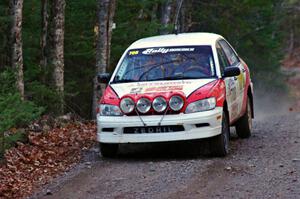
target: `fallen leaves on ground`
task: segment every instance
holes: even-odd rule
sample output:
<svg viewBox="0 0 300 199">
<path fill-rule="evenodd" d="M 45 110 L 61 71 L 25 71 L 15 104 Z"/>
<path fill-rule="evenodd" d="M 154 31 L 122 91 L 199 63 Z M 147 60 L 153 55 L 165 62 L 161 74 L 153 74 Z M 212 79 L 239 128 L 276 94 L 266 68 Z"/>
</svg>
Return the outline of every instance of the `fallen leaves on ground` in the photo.
<svg viewBox="0 0 300 199">
<path fill-rule="evenodd" d="M 300 67 L 300 47 L 295 49 L 294 49 L 292 53 L 287 55 L 282 62 L 282 63 L 285 68 L 289 68 Z"/>
<path fill-rule="evenodd" d="M 73 165 L 81 159 L 81 151 L 90 147 L 95 143 L 96 137 L 96 125 L 93 123 L 82 123 L 78 122 L 76 123 L 68 124 L 64 127 L 56 128 L 46 133 L 42 133 L 30 132 L 28 137 L 29 139 L 29 144 L 17 143 L 17 147 L 12 148 L 5 153 L 6 163 L 0 166 L 0 198 L 23 198 L 31 194 L 37 187 L 46 183 L 53 178 L 64 171 L 68 170 Z"/>
</svg>

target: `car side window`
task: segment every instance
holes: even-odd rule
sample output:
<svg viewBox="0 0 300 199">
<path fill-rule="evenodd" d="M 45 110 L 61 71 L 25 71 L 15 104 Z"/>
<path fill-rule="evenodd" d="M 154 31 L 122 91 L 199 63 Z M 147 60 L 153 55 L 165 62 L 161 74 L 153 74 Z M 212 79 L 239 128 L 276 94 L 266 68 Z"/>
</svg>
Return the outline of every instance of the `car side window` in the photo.
<svg viewBox="0 0 300 199">
<path fill-rule="evenodd" d="M 230 65 L 225 54 L 225 53 L 219 43 L 218 42 L 216 46 L 218 57 L 219 63 L 222 76 L 224 73 L 224 71 L 226 67 L 230 66 Z"/>
<path fill-rule="evenodd" d="M 235 52 L 233 50 L 225 40 L 221 40 L 220 43 L 220 44 L 224 51 L 228 60 L 230 65 L 232 66 L 233 65 L 237 65 L 235 64 L 239 63 L 239 59 Z"/>
</svg>

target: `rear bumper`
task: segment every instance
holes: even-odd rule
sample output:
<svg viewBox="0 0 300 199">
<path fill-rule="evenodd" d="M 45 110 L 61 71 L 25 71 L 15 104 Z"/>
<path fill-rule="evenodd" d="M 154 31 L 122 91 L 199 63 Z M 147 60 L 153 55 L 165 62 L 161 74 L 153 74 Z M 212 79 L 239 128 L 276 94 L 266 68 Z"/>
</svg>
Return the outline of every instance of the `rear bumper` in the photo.
<svg viewBox="0 0 300 199">
<path fill-rule="evenodd" d="M 213 110 L 189 114 L 170 115 L 166 115 L 161 123 L 162 126 L 173 125 L 183 125 L 185 131 L 162 133 L 154 133 L 132 134 L 123 134 L 123 129 L 126 127 L 143 127 L 143 124 L 138 116 L 131 116 L 113 117 L 103 116 L 97 115 L 97 140 L 102 143 L 136 143 L 161 142 L 187 140 L 206 138 L 215 136 L 221 134 L 221 127 L 222 113 L 223 109 L 220 107 L 218 107 Z M 162 116 L 154 115 L 149 116 L 142 116 L 143 120 L 147 126 L 158 126 L 158 122 L 160 121 Z M 209 124 L 209 126 L 197 127 L 196 124 L 203 124 L 205 123 Z M 110 132 L 103 131 L 103 128 L 109 128 L 113 130 Z"/>
</svg>

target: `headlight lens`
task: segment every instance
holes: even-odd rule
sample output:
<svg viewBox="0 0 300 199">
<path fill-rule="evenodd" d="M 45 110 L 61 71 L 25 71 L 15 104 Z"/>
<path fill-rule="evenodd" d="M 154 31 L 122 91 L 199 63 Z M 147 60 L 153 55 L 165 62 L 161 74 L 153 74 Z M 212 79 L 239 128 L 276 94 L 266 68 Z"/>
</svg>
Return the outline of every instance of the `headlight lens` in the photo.
<svg viewBox="0 0 300 199">
<path fill-rule="evenodd" d="M 99 110 L 100 110 L 99 112 L 101 116 L 121 116 L 122 114 L 122 113 L 119 107 L 114 105 L 102 104 L 100 104 Z"/>
<path fill-rule="evenodd" d="M 135 106 L 135 104 L 133 100 L 131 98 L 127 97 L 128 98 L 123 98 L 120 103 L 120 107 L 122 111 L 126 114 L 127 114 L 133 111 Z"/>
<path fill-rule="evenodd" d="M 161 97 L 157 97 L 153 100 L 152 105 L 153 109 L 157 112 L 163 112 L 167 107 L 167 102 L 165 98 Z"/>
<path fill-rule="evenodd" d="M 142 113 L 147 113 L 149 111 L 151 107 L 151 103 L 149 99 L 145 98 L 140 98 L 137 102 L 137 110 Z"/>
<path fill-rule="evenodd" d="M 178 95 L 175 95 L 171 97 L 169 103 L 170 108 L 175 111 L 179 111 L 184 105 L 184 101 L 182 97 Z"/>
<path fill-rule="evenodd" d="M 216 106 L 216 101 L 215 97 L 210 97 L 212 98 L 202 99 L 204 100 L 199 100 L 189 104 L 186 109 L 185 112 L 186 113 L 191 113 L 205 111 L 214 109 Z"/>
</svg>

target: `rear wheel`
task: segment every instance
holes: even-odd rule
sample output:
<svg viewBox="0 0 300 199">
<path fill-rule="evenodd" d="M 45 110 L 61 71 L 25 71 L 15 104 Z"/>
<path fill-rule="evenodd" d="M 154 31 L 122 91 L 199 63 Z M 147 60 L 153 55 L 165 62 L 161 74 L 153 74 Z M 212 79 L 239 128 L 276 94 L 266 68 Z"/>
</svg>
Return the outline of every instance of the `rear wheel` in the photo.
<svg viewBox="0 0 300 199">
<path fill-rule="evenodd" d="M 114 157 L 115 157 L 118 151 L 118 146 L 119 148 L 118 144 L 114 144 L 100 143 L 100 151 L 103 157 L 109 157 L 107 158 Z"/>
<path fill-rule="evenodd" d="M 223 157 L 227 155 L 229 151 L 229 138 L 230 132 L 229 127 L 228 116 L 225 111 L 223 111 L 222 120 L 222 127 L 221 134 L 211 138 L 210 143 L 210 150 L 213 156 Z"/>
<path fill-rule="evenodd" d="M 237 135 L 241 138 L 249 138 L 251 135 L 252 123 L 252 119 L 251 102 L 249 96 L 247 99 L 247 105 L 245 114 L 237 121 L 236 126 L 236 131 Z"/>
</svg>

